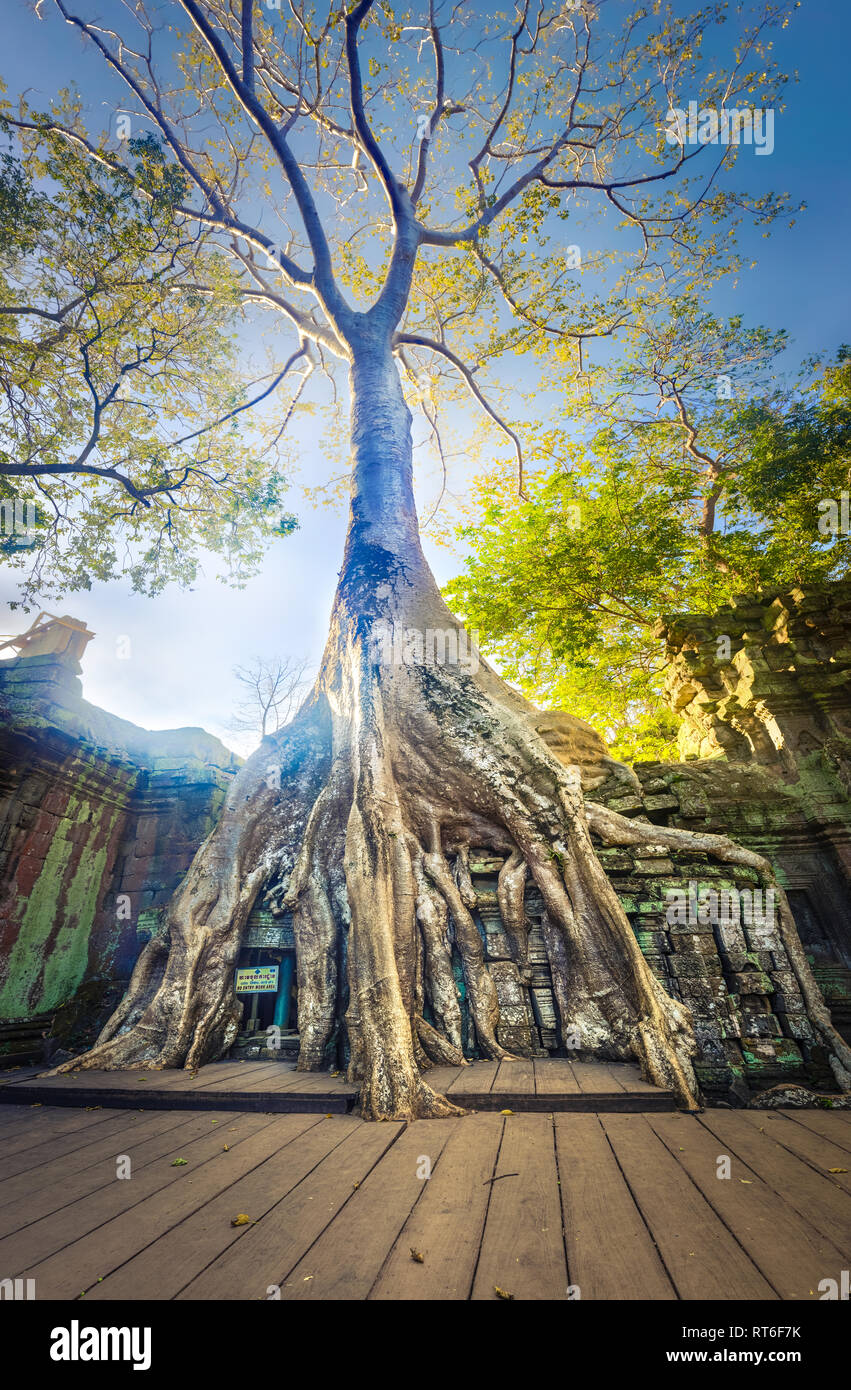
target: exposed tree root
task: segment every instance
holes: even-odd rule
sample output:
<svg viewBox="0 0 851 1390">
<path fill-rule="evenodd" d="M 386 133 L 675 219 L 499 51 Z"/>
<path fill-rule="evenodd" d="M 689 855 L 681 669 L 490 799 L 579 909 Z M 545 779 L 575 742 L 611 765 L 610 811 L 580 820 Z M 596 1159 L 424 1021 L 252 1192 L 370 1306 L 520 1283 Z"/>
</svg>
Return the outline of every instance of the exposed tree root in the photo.
<svg viewBox="0 0 851 1390">
<path fill-rule="evenodd" d="M 543 927 L 563 1039 L 582 1056 L 639 1060 L 645 1078 L 670 1090 L 690 1109 L 699 1102 L 691 1060 L 696 1046 L 689 1011 L 667 995 L 649 968 L 592 845 L 590 830 L 612 845 L 650 843 L 700 851 L 757 869 L 765 881 L 777 887 L 768 861 L 721 838 L 633 822 L 592 803 L 585 807 L 578 777 L 562 765 L 513 707 L 494 698 L 492 672 L 478 680 L 453 668 L 422 665 L 387 671 L 373 663 L 359 634 L 350 634 L 345 646 L 350 680 L 318 688 L 311 705 L 273 750 L 284 765 L 281 792 L 270 791 L 263 780 L 270 750 L 265 744 L 236 778 L 220 823 L 200 851 L 168 914 L 167 938 L 151 942 L 141 956 L 127 995 L 91 1053 L 62 1067 L 194 1067 L 226 1049 L 235 1034 L 238 1009 L 230 984 L 243 925 L 262 881 L 276 880 L 271 897 L 278 911 L 292 910 L 298 957 L 300 1070 L 321 1069 L 341 1025 L 350 1044 L 349 1078 L 361 1087 L 361 1111 L 368 1119 L 430 1117 L 463 1113 L 426 1083 L 431 1064 L 463 1064 L 460 1009 L 452 966 L 453 943 L 461 959 L 478 1050 L 494 1060 L 511 1056 L 498 1040 L 499 1010 L 495 987 L 486 967 L 469 866 L 469 850 L 505 856 L 497 883 L 501 915 L 519 971 L 528 971 L 528 935 L 523 893 L 530 876 L 545 904 Z M 833 1029 L 802 951 L 782 890 L 778 890 L 784 942 L 813 1020 L 830 1050 L 838 1083 L 847 1088 L 851 1052 Z"/>
<path fill-rule="evenodd" d="M 233 781 L 218 823 L 198 851 L 188 873 L 169 906 L 163 930 L 143 948 L 124 998 L 89 1052 L 55 1069 L 59 1072 L 84 1069 L 165 1068 L 183 1066 L 191 1070 L 228 1050 L 236 1036 L 243 1008 L 233 992 L 233 973 L 245 923 L 260 887 L 278 862 L 294 859 L 308 813 L 327 775 L 330 728 L 327 712 L 314 702 L 305 708 L 271 755 L 271 740 L 265 741 Z M 286 782 L 277 790 L 277 775 L 282 763 Z"/>
<path fill-rule="evenodd" d="M 688 831 L 670 827 L 645 827 L 601 806 L 588 804 L 588 823 L 605 843 L 613 845 L 634 845 L 650 839 L 654 843 L 676 849 L 706 852 L 723 862 L 742 865 L 757 870 L 766 886 L 774 889 L 777 904 L 781 939 L 806 1006 L 809 1019 L 828 1051 L 830 1065 L 841 1091 L 851 1091 L 851 1048 L 833 1026 L 830 1015 L 803 948 L 785 892 L 779 884 L 771 863 L 764 857 L 739 845 L 725 837 Z"/>
</svg>

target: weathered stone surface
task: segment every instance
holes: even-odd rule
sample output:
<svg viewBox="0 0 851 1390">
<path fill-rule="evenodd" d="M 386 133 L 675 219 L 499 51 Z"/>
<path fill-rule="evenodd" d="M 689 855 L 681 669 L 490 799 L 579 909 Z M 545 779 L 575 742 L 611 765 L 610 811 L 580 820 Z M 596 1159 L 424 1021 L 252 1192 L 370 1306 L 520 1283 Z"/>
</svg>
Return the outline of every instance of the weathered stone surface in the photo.
<svg viewBox="0 0 851 1390">
<path fill-rule="evenodd" d="M 200 729 L 151 733 L 84 702 L 77 667 L 41 654 L 0 663 L 0 827 L 0 1019 L 23 1019 L 54 1012 L 72 998 L 84 982 L 108 984 L 128 979 L 145 934 L 139 930 L 142 914 L 164 906 L 211 826 L 239 760 L 217 740 Z"/>
<path fill-rule="evenodd" d="M 725 756 L 731 762 L 752 762 L 794 773 L 814 757 L 831 761 L 847 789 L 851 782 L 851 581 L 841 581 L 803 591 L 795 588 L 724 607 L 712 616 L 682 614 L 661 620 L 657 633 L 665 638 L 670 663 L 667 689 L 669 701 L 682 720 L 679 742 L 684 758 Z"/>
</svg>

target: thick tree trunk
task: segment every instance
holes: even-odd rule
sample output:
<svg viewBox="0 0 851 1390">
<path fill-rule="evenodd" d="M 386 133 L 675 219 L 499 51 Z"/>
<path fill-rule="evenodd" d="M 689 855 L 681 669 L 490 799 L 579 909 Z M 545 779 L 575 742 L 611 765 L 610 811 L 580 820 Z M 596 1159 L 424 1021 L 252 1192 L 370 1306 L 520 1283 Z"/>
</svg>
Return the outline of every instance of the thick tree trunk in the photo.
<svg viewBox="0 0 851 1390">
<path fill-rule="evenodd" d="M 430 1062 L 462 1062 L 460 1012 L 450 956 L 449 931 L 460 954 L 478 1049 L 489 1058 L 507 1057 L 497 1038 L 499 1011 L 494 984 L 485 966 L 467 860 L 471 846 L 506 856 L 498 887 L 502 916 L 521 971 L 527 966 L 524 885 L 530 875 L 546 904 L 544 928 L 563 1033 L 571 1032 L 586 1055 L 638 1059 L 648 1080 L 673 1089 L 686 1107 L 697 1104 L 690 1014 L 664 992 L 650 970 L 592 845 L 579 780 L 557 760 L 530 725 L 530 708 L 466 647 L 466 636 L 444 603 L 421 550 L 413 495 L 410 416 L 388 344 L 365 338 L 353 353 L 351 369 L 353 478 L 349 529 L 324 659 L 314 688 L 292 725 L 264 742 L 233 781 L 220 822 L 198 853 L 169 910 L 165 934 L 144 951 L 124 1001 L 92 1051 L 66 1067 L 193 1066 L 221 1054 L 235 1035 L 238 1011 L 231 980 L 244 924 L 261 884 L 275 881 L 277 910 L 293 910 L 297 953 L 302 1070 L 322 1067 L 333 1030 L 344 1022 L 350 1045 L 349 1078 L 360 1083 L 362 1113 L 370 1119 L 454 1115 L 458 1109 L 426 1084 Z M 660 840 L 660 830 L 600 814 L 594 828 L 610 840 L 628 834 Z M 429 634 L 439 634 L 436 660 L 420 659 Z M 737 847 L 719 840 L 729 858 Z M 851 1070 L 848 1048 L 839 1064 Z M 434 1024 L 422 1016 L 427 999 Z"/>
</svg>

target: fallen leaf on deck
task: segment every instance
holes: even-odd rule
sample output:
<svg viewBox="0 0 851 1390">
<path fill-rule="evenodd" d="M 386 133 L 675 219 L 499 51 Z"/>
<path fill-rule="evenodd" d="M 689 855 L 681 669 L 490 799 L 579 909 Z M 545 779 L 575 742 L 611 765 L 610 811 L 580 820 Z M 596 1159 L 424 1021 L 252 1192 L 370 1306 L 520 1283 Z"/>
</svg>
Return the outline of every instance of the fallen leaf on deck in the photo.
<svg viewBox="0 0 851 1390">
<path fill-rule="evenodd" d="M 494 1291 L 499 1298 L 506 1300 L 514 1300 L 514 1295 L 498 1286 L 494 1286 Z"/>
<path fill-rule="evenodd" d="M 239 1214 L 231 1220 L 231 1227 L 238 1227 L 250 1224 L 252 1219 L 247 1214 Z"/>
<path fill-rule="evenodd" d="M 187 1166 L 188 1161 L 182 1158 L 177 1158 L 172 1162 L 171 1166 Z"/>
<path fill-rule="evenodd" d="M 418 1251 L 411 1247 L 411 1257 L 412 1261 L 419 1263 L 424 1263 L 424 1257 L 422 1253 Z"/>
<path fill-rule="evenodd" d="M 503 1109 L 500 1113 L 500 1114 L 505 1115 L 511 1115 L 515 1112 L 509 1109 Z"/>
</svg>

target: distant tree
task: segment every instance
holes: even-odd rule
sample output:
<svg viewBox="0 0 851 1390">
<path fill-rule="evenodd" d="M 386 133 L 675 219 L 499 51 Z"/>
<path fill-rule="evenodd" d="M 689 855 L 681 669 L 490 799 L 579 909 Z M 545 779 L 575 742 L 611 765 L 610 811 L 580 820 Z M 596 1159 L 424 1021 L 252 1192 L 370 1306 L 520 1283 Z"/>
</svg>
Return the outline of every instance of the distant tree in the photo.
<svg viewBox="0 0 851 1390">
<path fill-rule="evenodd" d="M 675 756 L 676 721 L 663 702 L 664 649 L 653 628 L 666 611 L 712 611 L 736 594 L 842 576 L 851 562 L 851 536 L 829 528 L 825 502 L 848 490 L 851 465 L 851 356 L 843 347 L 833 362 L 807 361 L 791 383 L 776 372 L 775 359 L 786 344 L 785 335 L 746 329 L 738 319 L 721 323 L 689 303 L 633 333 L 633 349 L 614 367 L 581 383 L 582 406 L 570 398 L 570 424 L 542 426 L 534 443 L 527 501 L 518 501 L 507 476 L 482 478 L 470 521 L 459 531 L 467 546 L 465 569 L 444 591 L 504 670 L 533 699 L 572 710 L 603 730 L 621 758 Z M 585 437 L 576 422 L 597 422 Z"/>
<path fill-rule="evenodd" d="M 258 733 L 261 739 L 282 729 L 291 719 L 297 708 L 306 683 L 305 677 L 309 662 L 288 657 L 265 659 L 256 656 L 249 666 L 235 666 L 234 673 L 244 692 L 237 705 L 230 727 L 235 732 Z"/>
<path fill-rule="evenodd" d="M 185 177 L 151 134 L 128 142 L 128 172 L 97 164 L 56 135 L 28 133 L 18 154 L 0 153 L 0 502 L 5 502 L 0 549 L 6 563 L 22 569 L 22 599 L 61 594 L 126 574 L 137 592 L 155 593 L 172 580 L 185 585 L 196 577 L 201 552 L 215 551 L 236 584 L 255 571 L 269 538 L 293 530 L 296 519 L 282 510 L 285 477 L 274 467 L 272 451 L 252 452 L 238 428 L 238 416 L 274 389 L 284 372 L 271 373 L 271 385 L 252 389 L 237 369 L 235 331 L 239 307 L 226 257 L 214 251 L 207 232 L 178 218 L 174 207 L 185 191 Z M 203 294 L 191 286 L 203 276 Z"/>
</svg>

